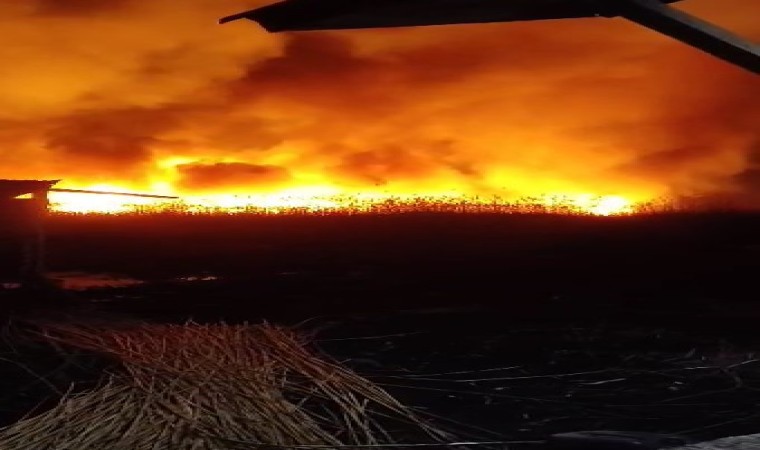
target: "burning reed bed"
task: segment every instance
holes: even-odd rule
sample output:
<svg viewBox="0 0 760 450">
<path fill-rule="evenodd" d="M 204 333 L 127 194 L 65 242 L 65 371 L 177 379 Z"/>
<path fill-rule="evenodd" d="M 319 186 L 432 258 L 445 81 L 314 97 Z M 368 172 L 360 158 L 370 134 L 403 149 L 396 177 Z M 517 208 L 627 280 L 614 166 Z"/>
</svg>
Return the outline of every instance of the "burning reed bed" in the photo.
<svg viewBox="0 0 760 450">
<path fill-rule="evenodd" d="M 127 203 L 119 204 L 110 209 L 71 208 L 64 204 L 51 202 L 52 212 L 59 216 L 101 215 L 110 216 L 139 216 L 152 215 L 175 216 L 329 216 L 336 217 L 360 215 L 436 214 L 493 215 L 552 215 L 584 217 L 679 214 L 743 212 L 754 211 L 756 207 L 721 198 L 685 197 L 665 197 L 633 202 L 617 196 L 567 196 L 560 195 L 528 196 L 512 199 L 495 196 L 435 196 L 389 197 L 382 199 L 368 199 L 347 195 L 312 199 L 282 198 L 280 204 L 276 201 L 257 202 L 254 196 L 239 195 L 234 197 L 233 205 L 215 205 L 213 201 L 194 203 L 192 199 L 175 201 L 132 204 Z"/>
<path fill-rule="evenodd" d="M 110 211 L 67 209 L 65 205 L 52 203 L 54 213 L 60 215 L 158 215 L 181 216 L 211 215 L 294 216 L 336 216 L 414 214 L 545 214 L 583 216 L 606 215 L 610 213 L 626 215 L 637 213 L 670 211 L 677 208 L 672 200 L 663 199 L 645 203 L 625 205 L 608 212 L 605 208 L 607 200 L 603 197 L 590 198 L 580 203 L 575 199 L 564 196 L 524 197 L 517 199 L 507 199 L 499 197 L 457 196 L 432 196 L 390 197 L 380 200 L 368 200 L 351 196 L 336 196 L 314 199 L 310 201 L 294 198 L 285 198 L 280 205 L 258 205 L 252 196 L 236 196 L 237 206 L 215 206 L 211 204 L 196 204 L 189 200 L 143 204 L 125 204 Z"/>
<path fill-rule="evenodd" d="M 82 393 L 66 395 L 57 406 L 43 413 L 0 429 L 0 450 L 62 449 L 91 450 L 100 449 L 266 449 L 306 446 L 344 447 L 389 444 L 404 442 L 438 443 L 449 440 L 447 436 L 374 384 L 336 363 L 320 357 L 308 348 L 308 338 L 294 331 L 269 325 L 203 325 L 192 323 L 181 325 L 126 325 L 121 328 L 47 323 L 41 326 L 43 338 L 54 344 L 107 355 L 119 362 L 122 370 L 107 375 L 97 388 Z"/>
</svg>

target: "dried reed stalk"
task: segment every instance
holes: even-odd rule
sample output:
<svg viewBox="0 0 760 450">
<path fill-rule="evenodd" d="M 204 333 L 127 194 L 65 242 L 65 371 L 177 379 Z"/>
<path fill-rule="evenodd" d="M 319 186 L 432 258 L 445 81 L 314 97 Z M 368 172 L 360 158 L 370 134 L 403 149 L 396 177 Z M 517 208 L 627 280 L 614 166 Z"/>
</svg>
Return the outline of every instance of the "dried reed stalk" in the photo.
<svg viewBox="0 0 760 450">
<path fill-rule="evenodd" d="M 77 450 L 127 449 L 132 450 L 192 450 L 248 449 L 315 445 L 340 446 L 390 444 L 398 441 L 441 442 L 450 439 L 370 381 L 337 364 L 310 351 L 304 336 L 288 329 L 267 325 L 204 325 L 193 323 L 182 325 L 134 325 L 124 328 L 47 323 L 42 326 L 44 338 L 58 344 L 110 355 L 121 363 L 124 372 L 109 375 L 99 388 L 81 394 L 67 396 L 53 409 L 0 430 L 0 450 L 66 449 Z"/>
</svg>

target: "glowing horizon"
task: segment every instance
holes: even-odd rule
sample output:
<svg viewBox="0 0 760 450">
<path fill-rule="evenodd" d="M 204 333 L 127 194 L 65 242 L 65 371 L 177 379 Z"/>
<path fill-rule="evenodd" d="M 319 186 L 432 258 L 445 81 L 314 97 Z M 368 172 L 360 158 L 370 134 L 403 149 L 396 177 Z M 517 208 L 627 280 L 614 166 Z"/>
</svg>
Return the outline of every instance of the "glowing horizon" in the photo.
<svg viewBox="0 0 760 450">
<path fill-rule="evenodd" d="M 288 189 L 267 193 L 245 193 L 193 195 L 185 195 L 170 201 L 159 199 L 132 197 L 124 195 L 90 195 L 86 194 L 50 192 L 51 211 L 65 213 L 122 214 L 143 211 L 160 212 L 180 209 L 185 212 L 212 212 L 232 214 L 255 210 L 272 212 L 305 211 L 315 212 L 334 211 L 360 212 L 390 206 L 409 211 L 451 207 L 456 205 L 473 209 L 490 205 L 516 211 L 532 208 L 544 208 L 548 211 L 568 210 L 576 213 L 606 216 L 636 213 L 636 202 L 620 195 L 597 195 L 590 193 L 557 193 L 509 198 L 497 196 L 482 196 L 451 193 L 432 193 L 402 194 L 376 191 L 359 193 L 344 192 L 337 188 L 326 186 L 315 186 Z M 114 185 L 97 184 L 82 189 L 129 193 L 157 193 L 153 192 L 141 192 Z M 164 189 L 160 194 L 168 194 Z"/>
</svg>

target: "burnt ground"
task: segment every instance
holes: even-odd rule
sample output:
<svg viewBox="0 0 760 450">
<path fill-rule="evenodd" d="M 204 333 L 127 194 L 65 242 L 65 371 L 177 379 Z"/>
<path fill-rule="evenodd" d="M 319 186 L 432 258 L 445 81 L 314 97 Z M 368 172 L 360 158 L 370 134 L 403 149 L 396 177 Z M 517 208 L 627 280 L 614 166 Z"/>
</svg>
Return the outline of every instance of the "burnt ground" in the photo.
<svg viewBox="0 0 760 450">
<path fill-rule="evenodd" d="M 133 286 L 67 292 L 69 315 L 86 308 L 87 313 L 124 315 L 157 322 L 207 321 L 254 322 L 264 319 L 314 330 L 317 347 L 382 384 L 403 400 L 439 417 L 467 425 L 450 426 L 483 438 L 489 429 L 509 439 L 539 439 L 556 432 L 597 429 L 684 433 L 702 440 L 760 431 L 760 335 L 756 332 L 760 311 L 755 284 L 760 254 L 760 214 L 674 214 L 610 218 L 546 215 L 414 214 L 345 216 L 54 216 L 48 225 L 51 271 L 121 275 L 145 281 Z M 74 381 L 78 390 L 91 385 L 109 364 L 94 355 L 67 353 L 36 344 L 5 345 L 0 368 L 5 381 L 0 392 L 0 421 L 7 424 L 40 403 L 43 409 Z M 10 301 L 21 293 L 6 293 L 6 316 L 14 320 L 60 309 Z"/>
</svg>

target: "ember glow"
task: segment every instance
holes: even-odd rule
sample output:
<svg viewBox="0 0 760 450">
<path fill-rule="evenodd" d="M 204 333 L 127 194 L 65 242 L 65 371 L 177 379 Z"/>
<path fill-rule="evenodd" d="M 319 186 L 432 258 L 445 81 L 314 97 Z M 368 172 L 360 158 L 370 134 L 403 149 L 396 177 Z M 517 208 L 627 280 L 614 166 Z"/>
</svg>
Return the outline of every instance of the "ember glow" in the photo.
<svg viewBox="0 0 760 450">
<path fill-rule="evenodd" d="M 31 0 L 0 3 L 0 57 L 9 62 L 0 69 L 0 178 L 64 179 L 59 187 L 179 195 L 185 210 L 241 211 L 253 207 L 271 211 L 361 209 L 377 204 L 479 204 L 527 201 L 553 207 L 567 205 L 592 214 L 608 215 L 633 212 L 637 203 L 665 196 L 726 194 L 760 204 L 760 85 L 757 77 L 665 37 L 620 20 L 601 19 L 363 31 L 271 35 L 246 22 L 216 26 L 219 17 L 267 3 L 259 0 L 186 0 L 179 9 L 173 0 Z M 755 0 L 688 0 L 678 5 L 749 38 L 759 40 L 760 3 Z M 173 208 L 155 199 L 58 193 L 51 200 L 58 211 L 118 213 L 141 208 Z"/>
</svg>

